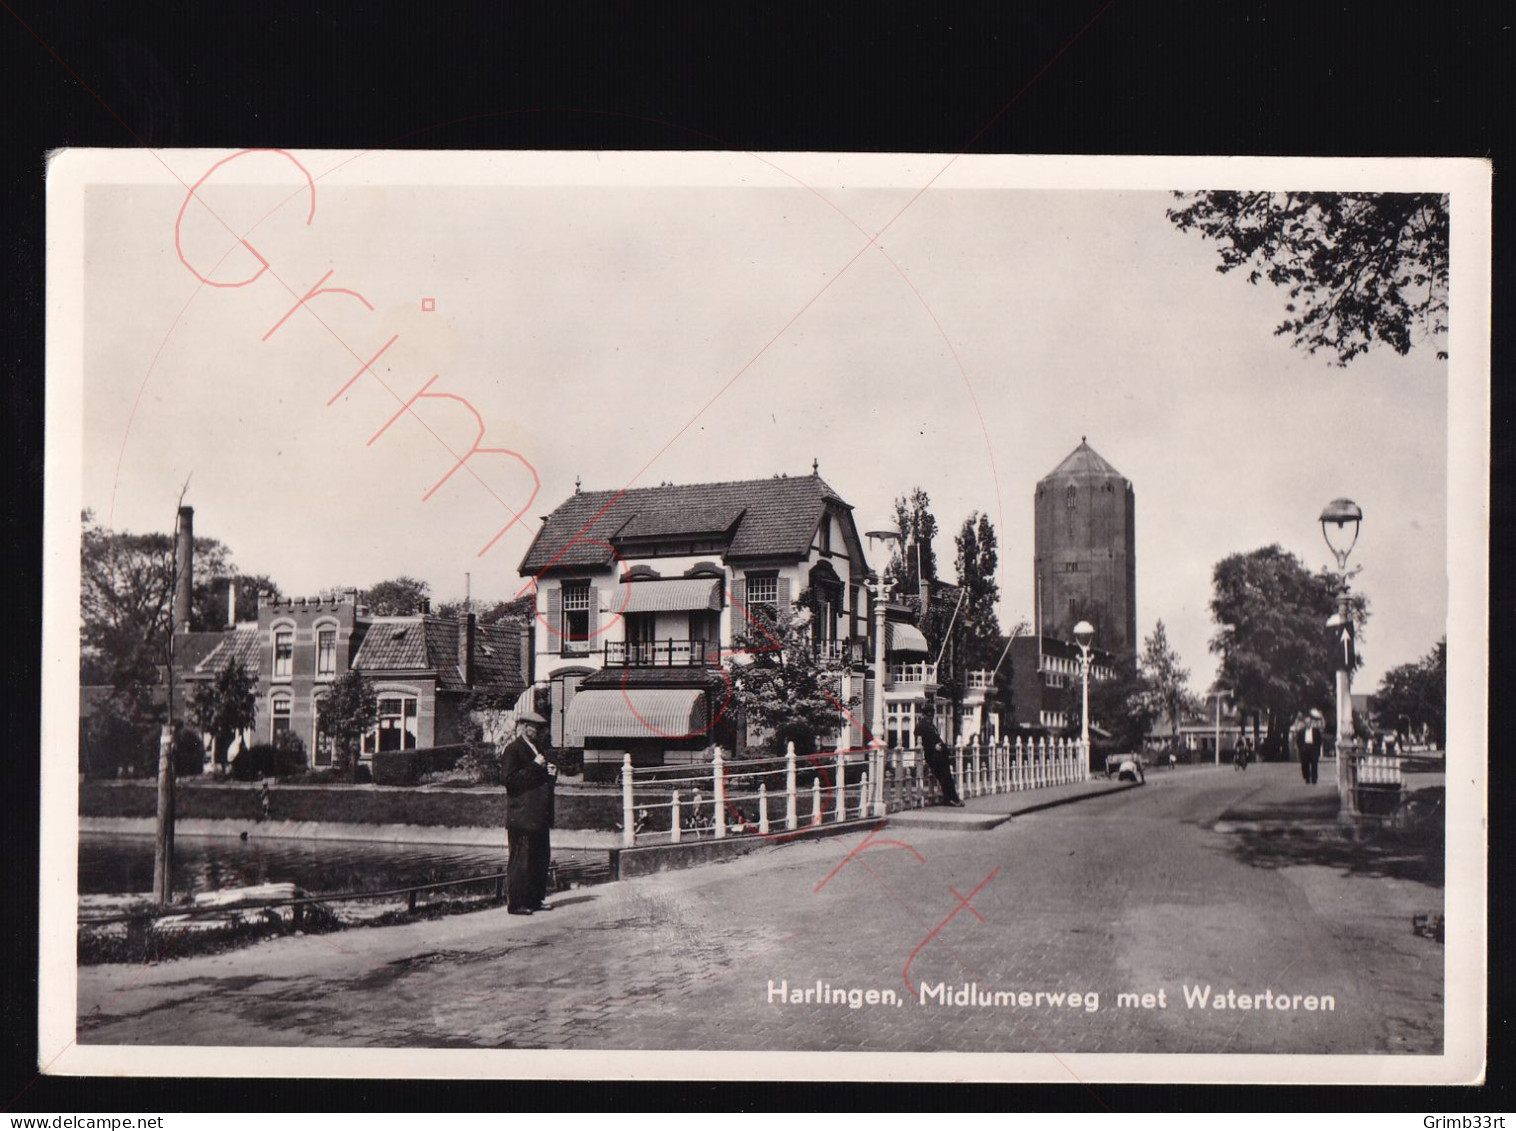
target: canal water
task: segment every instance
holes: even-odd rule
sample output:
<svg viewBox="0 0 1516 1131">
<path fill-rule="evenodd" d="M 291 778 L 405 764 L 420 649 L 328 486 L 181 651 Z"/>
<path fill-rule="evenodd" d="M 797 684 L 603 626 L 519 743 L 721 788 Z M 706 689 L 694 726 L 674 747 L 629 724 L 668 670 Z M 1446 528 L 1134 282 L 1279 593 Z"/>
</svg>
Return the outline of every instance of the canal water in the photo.
<svg viewBox="0 0 1516 1131">
<path fill-rule="evenodd" d="M 505 866 L 505 849 L 320 840 L 266 839 L 254 841 L 215 837 L 180 837 L 175 843 L 173 887 L 176 895 L 275 882 L 291 882 L 312 893 L 376 891 L 500 872 Z M 78 890 L 81 895 L 151 892 L 155 845 L 152 837 L 104 833 L 80 833 Z M 554 863 L 572 869 L 605 864 L 606 852 L 553 852 Z"/>
</svg>

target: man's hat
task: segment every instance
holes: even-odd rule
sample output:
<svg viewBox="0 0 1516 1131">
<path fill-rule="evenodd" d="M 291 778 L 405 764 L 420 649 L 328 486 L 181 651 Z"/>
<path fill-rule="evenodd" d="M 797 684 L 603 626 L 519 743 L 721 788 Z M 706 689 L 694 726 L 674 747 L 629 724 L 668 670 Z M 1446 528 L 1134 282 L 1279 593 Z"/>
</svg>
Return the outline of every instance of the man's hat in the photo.
<svg viewBox="0 0 1516 1131">
<path fill-rule="evenodd" d="M 517 723 L 531 723 L 539 725 L 546 725 L 548 720 L 534 711 L 529 710 L 517 713 Z"/>
<path fill-rule="evenodd" d="M 1310 712 L 1310 716 L 1317 719 L 1322 719 L 1324 717 L 1321 711 L 1313 708 Z"/>
</svg>

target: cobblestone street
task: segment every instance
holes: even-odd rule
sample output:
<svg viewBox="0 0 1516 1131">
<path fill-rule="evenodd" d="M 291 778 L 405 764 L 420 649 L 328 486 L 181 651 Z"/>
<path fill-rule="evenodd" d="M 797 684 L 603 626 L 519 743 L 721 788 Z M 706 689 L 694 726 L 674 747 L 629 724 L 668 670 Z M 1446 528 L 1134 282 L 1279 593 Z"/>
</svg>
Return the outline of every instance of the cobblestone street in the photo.
<svg viewBox="0 0 1516 1131">
<path fill-rule="evenodd" d="M 1292 766 L 1260 766 L 1245 774 L 1206 769 L 1151 774 L 1145 787 L 1016 817 L 992 830 L 901 829 L 773 847 L 731 862 L 563 893 L 553 913 L 512 919 L 501 908 L 415 924 L 271 941 L 241 951 L 142 968 L 90 967 L 78 971 L 82 1043 L 626 1049 L 1222 1053 L 1437 1053 L 1443 1043 L 1443 947 L 1411 932 L 1413 914 L 1442 910 L 1441 860 L 1402 860 L 1371 844 L 1260 835 L 1257 815 L 1277 809 L 1305 815 L 1333 811 L 1335 790 L 1305 786 Z M 1194 993 L 1258 997 L 1255 1008 L 1188 1008 L 1185 987 Z M 802 992 L 820 982 L 843 1001 L 782 1003 L 770 987 Z M 952 1004 L 966 983 L 972 992 L 1014 991 L 1013 1004 Z M 1255 818 L 1246 831 L 1217 831 L 1209 826 L 1241 813 Z M 1293 1009 L 1262 1008 L 1265 994 L 1290 998 Z M 1054 1005 L 1021 994 L 1081 995 Z M 846 1003 L 850 990 L 864 991 L 859 1009 Z"/>
</svg>

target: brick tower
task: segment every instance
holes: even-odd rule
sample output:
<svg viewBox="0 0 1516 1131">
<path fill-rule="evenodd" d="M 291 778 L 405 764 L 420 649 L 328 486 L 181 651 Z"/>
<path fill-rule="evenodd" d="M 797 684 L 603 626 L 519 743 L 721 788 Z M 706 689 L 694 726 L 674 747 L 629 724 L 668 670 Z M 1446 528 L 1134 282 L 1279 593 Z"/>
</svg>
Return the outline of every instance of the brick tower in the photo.
<svg viewBox="0 0 1516 1131">
<path fill-rule="evenodd" d="M 1138 646 L 1136 619 L 1134 491 L 1131 483 L 1082 439 L 1080 445 L 1037 485 L 1035 495 L 1035 598 L 1040 633 L 1067 642 L 1077 621 L 1088 620 L 1096 629 L 1094 648 L 1117 654 L 1135 651 Z"/>
</svg>

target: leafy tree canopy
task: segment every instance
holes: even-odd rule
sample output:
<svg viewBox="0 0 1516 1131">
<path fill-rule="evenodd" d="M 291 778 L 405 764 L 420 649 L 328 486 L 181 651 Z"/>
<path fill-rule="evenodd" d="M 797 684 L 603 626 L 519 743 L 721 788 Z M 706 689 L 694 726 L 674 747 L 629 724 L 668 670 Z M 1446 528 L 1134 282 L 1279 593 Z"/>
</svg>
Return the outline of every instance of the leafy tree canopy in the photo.
<svg viewBox="0 0 1516 1131">
<path fill-rule="evenodd" d="M 934 580 L 938 577 L 933 540 L 938 531 L 938 524 L 932 512 L 929 495 L 917 486 L 909 495 L 897 498 L 894 505 L 894 520 L 900 539 L 893 549 L 891 560 L 884 573 L 885 581 L 905 595 L 918 592 L 921 579 Z"/>
<path fill-rule="evenodd" d="M 1212 652 L 1222 657 L 1220 682 L 1232 689 L 1241 707 L 1261 711 L 1268 720 L 1268 743 L 1276 743 L 1295 712 L 1315 707 L 1332 714 L 1337 651 L 1325 622 L 1336 612 L 1342 579 L 1326 569 L 1313 575 L 1294 555 L 1273 544 L 1246 554 L 1232 554 L 1214 566 L 1211 611 L 1218 628 L 1209 645 Z M 1367 601 L 1361 594 L 1351 596 L 1352 616 L 1359 641 L 1368 616 Z M 1361 667 L 1361 650 L 1355 661 Z"/>
<path fill-rule="evenodd" d="M 1170 722 L 1172 742 L 1177 746 L 1182 716 L 1188 711 L 1198 709 L 1200 703 L 1188 688 L 1189 670 L 1181 665 L 1180 657 L 1169 643 L 1164 622 L 1160 619 L 1156 623 L 1153 633 L 1145 639 L 1140 664 L 1141 675 L 1148 694 L 1153 717 L 1166 716 Z"/>
<path fill-rule="evenodd" d="M 857 705 L 841 699 L 843 663 L 819 657 L 811 642 L 806 616 L 794 616 L 782 625 L 767 606 L 753 606 L 747 612 L 753 619 L 746 631 L 736 635 L 738 653 L 726 662 L 732 683 L 732 701 L 748 725 L 766 732 L 769 753 L 782 753 L 786 742 L 794 739 L 798 751 L 809 753 L 848 722 L 847 712 Z M 802 592 L 796 606 L 803 607 L 808 595 Z"/>
<path fill-rule="evenodd" d="M 173 537 L 165 533 L 138 534 L 114 531 L 100 525 L 91 511 L 82 512 L 81 575 L 81 681 L 86 684 L 110 684 L 155 683 L 157 667 L 165 663 L 174 582 Z M 191 629 L 212 630 L 226 625 L 226 591 L 231 580 L 239 583 L 238 606 L 239 620 L 255 616 L 258 589 L 278 591 L 267 577 L 238 573 L 227 547 L 215 539 L 196 537 L 194 545 Z"/>
<path fill-rule="evenodd" d="M 976 511 L 966 518 L 955 540 L 956 550 L 955 568 L 965 597 L 955 631 L 961 634 L 956 649 L 966 670 L 989 669 L 998 661 L 1003 644 L 996 606 L 999 596 L 997 577 L 998 563 L 998 547 L 995 529 L 987 516 Z"/>
<path fill-rule="evenodd" d="M 1446 718 L 1446 640 L 1444 636 L 1421 660 L 1395 667 L 1385 674 L 1374 698 L 1375 711 L 1381 725 L 1418 736 L 1425 727 L 1428 738 L 1440 748 L 1445 744 Z"/>
<path fill-rule="evenodd" d="M 1340 367 L 1379 341 L 1403 356 L 1416 344 L 1445 341 L 1448 305 L 1449 220 L 1447 195 L 1400 193 L 1296 193 L 1217 190 L 1174 194 L 1180 203 L 1166 215 L 1182 231 L 1192 231 L 1218 244 L 1222 274 L 1245 267 L 1250 284 L 1265 280 L 1287 290 L 1286 318 L 1275 330 L 1312 354 L 1324 349 Z"/>
<path fill-rule="evenodd" d="M 366 605 L 370 613 L 377 616 L 400 616 L 413 614 L 420 611 L 423 603 L 429 598 L 430 586 L 428 582 L 407 576 L 401 576 L 377 583 L 362 592 L 359 599 L 361 604 Z"/>
<path fill-rule="evenodd" d="M 198 730 L 214 736 L 214 760 L 219 763 L 224 762 L 227 749 L 236 734 L 254 726 L 256 721 L 256 681 L 241 664 L 233 661 L 212 681 L 204 682 L 197 687 L 191 703 L 191 716 Z"/>
<path fill-rule="evenodd" d="M 332 740 L 336 755 L 336 771 L 353 777 L 356 773 L 361 740 L 378 721 L 378 700 L 372 684 L 361 670 L 349 669 L 334 680 L 321 700 L 317 717 L 319 732 Z"/>
</svg>

